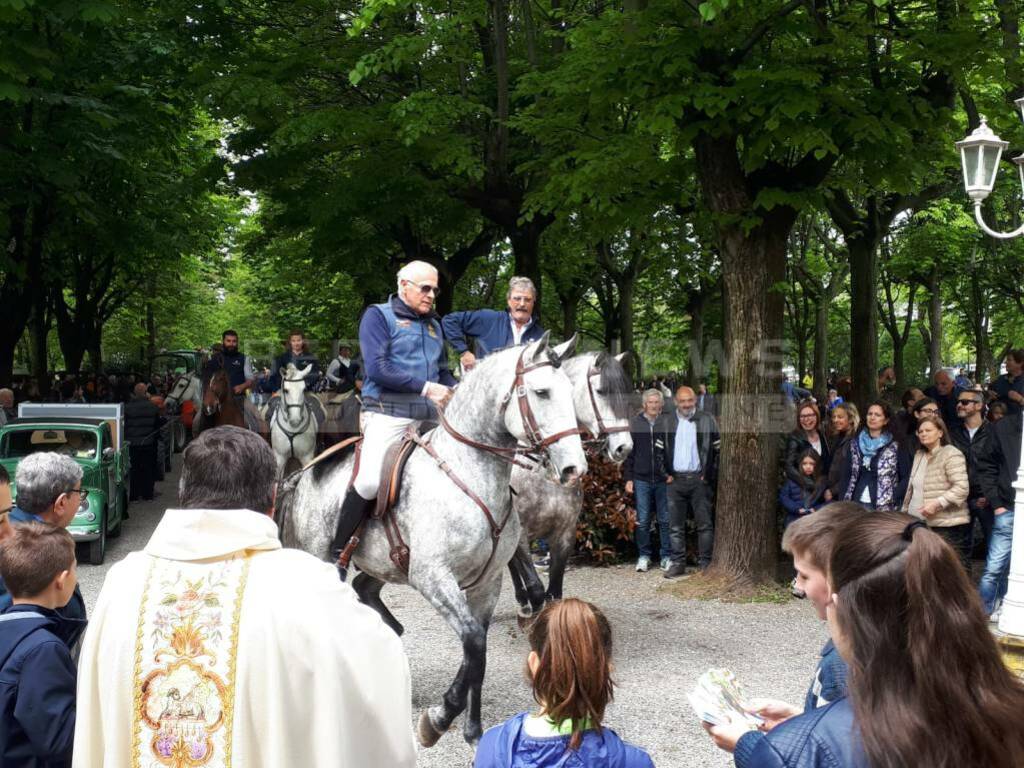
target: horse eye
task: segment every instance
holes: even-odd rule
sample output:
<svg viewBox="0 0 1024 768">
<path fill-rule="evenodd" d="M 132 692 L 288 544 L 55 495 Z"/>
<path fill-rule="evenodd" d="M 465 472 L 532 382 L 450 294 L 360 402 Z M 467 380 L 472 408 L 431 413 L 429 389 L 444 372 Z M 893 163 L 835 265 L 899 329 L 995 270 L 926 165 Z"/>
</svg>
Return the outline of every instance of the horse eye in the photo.
<svg viewBox="0 0 1024 768">
<path fill-rule="evenodd" d="M 607 393 L 606 392 L 605 390 L 601 388 L 596 388 L 598 389 L 595 389 L 596 394 L 603 396 Z"/>
<path fill-rule="evenodd" d="M 543 398 L 549 398 L 549 389 L 536 389 L 534 391 L 537 396 Z"/>
</svg>

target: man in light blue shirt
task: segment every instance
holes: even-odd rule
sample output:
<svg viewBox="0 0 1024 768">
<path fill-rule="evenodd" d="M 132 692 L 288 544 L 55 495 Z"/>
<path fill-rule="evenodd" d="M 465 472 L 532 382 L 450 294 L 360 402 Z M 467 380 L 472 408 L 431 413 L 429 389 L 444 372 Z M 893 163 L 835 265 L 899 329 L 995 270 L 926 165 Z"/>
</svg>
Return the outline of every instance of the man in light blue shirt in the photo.
<svg viewBox="0 0 1024 768">
<path fill-rule="evenodd" d="M 671 564 L 664 574 L 665 578 L 675 578 L 685 574 L 686 556 L 686 524 L 688 516 L 692 515 L 697 526 L 698 563 L 703 570 L 710 565 L 713 550 L 714 534 L 712 499 L 715 483 L 716 462 L 719 437 L 717 424 L 712 414 L 697 409 L 697 399 L 693 389 L 685 386 L 678 389 L 675 396 L 674 430 L 670 428 L 667 435 L 671 444 L 669 453 L 672 458 L 672 482 L 667 486 L 670 522 L 670 536 L 672 547 Z"/>
</svg>

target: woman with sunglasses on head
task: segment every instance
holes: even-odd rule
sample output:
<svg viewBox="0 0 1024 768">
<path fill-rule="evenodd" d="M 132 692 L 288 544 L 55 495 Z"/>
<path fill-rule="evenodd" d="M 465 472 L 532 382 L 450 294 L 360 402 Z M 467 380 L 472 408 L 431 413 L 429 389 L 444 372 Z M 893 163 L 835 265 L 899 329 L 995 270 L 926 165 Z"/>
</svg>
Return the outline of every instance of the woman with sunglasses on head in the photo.
<svg viewBox="0 0 1024 768">
<path fill-rule="evenodd" d="M 1019 720 L 1024 708 L 1024 685 L 1003 663 L 975 589 L 948 544 L 921 521 L 900 513 L 887 512 L 853 518 L 838 532 L 829 567 L 830 600 L 826 611 L 832 638 L 849 668 L 848 697 L 775 726 L 758 744 L 749 765 L 765 768 L 957 768 L 964 766 L 1018 768 L 1024 764 L 1024 731 Z M 709 727 L 734 730 L 735 725 Z"/>
</svg>

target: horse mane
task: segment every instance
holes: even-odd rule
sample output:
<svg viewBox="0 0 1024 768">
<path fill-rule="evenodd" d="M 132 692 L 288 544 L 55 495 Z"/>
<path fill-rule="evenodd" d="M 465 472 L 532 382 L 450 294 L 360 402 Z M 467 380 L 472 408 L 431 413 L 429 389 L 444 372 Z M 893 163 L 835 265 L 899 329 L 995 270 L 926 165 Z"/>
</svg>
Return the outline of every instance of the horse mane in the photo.
<svg viewBox="0 0 1024 768">
<path fill-rule="evenodd" d="M 617 419 L 625 419 L 630 417 L 632 411 L 631 406 L 633 391 L 632 382 L 625 368 L 615 356 L 605 351 L 600 351 L 594 363 L 600 374 L 600 388 L 603 394 L 608 400 L 614 415 Z"/>
</svg>

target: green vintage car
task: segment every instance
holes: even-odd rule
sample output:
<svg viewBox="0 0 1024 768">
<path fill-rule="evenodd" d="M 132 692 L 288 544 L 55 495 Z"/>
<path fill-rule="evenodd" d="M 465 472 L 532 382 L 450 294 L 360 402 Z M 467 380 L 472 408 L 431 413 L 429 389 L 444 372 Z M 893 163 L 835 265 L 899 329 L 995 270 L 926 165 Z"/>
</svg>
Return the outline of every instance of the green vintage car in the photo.
<svg viewBox="0 0 1024 768">
<path fill-rule="evenodd" d="M 126 517 L 129 494 L 129 448 L 120 437 L 119 419 L 31 415 L 14 419 L 0 429 L 0 462 L 7 470 L 12 480 L 12 494 L 17 495 L 15 479 L 18 462 L 29 454 L 42 451 L 52 451 L 70 456 L 83 467 L 82 488 L 89 490 L 68 529 L 75 541 L 87 544 L 89 564 L 98 565 L 104 561 L 107 537 L 118 537 Z"/>
</svg>

